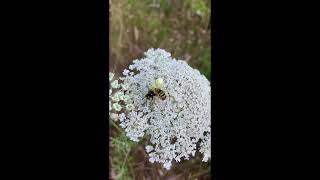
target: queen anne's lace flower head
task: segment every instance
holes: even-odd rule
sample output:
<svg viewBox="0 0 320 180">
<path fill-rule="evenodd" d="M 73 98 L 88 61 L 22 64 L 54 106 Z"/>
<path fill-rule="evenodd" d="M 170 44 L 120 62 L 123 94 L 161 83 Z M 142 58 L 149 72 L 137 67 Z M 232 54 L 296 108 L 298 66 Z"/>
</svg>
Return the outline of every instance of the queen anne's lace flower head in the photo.
<svg viewBox="0 0 320 180">
<path fill-rule="evenodd" d="M 169 53 L 161 49 L 149 49 L 145 54 L 145 58 L 138 60 L 134 60 L 132 65 L 123 71 L 123 77 L 119 78 L 122 83 L 121 84 L 123 94 L 119 95 L 121 97 L 113 97 L 115 102 L 122 97 L 122 100 L 129 97 L 132 104 L 125 106 L 127 112 L 119 114 L 120 126 L 125 129 L 126 134 L 132 141 L 138 141 L 147 134 L 150 138 L 150 144 L 146 146 L 146 150 L 149 155 L 149 161 L 163 163 L 166 169 L 170 169 L 173 160 L 180 162 L 182 158 L 187 159 L 191 156 L 194 156 L 197 150 L 203 154 L 203 161 L 207 161 L 211 156 L 211 101 L 210 82 L 197 70 L 190 67 L 185 61 L 173 59 Z M 165 101 L 155 96 L 151 101 L 145 97 L 148 93 L 151 85 L 155 80 L 160 78 L 164 82 L 162 89 L 166 94 Z M 113 87 L 120 87 L 118 81 L 113 83 Z M 117 105 L 113 104 L 115 111 L 121 109 Z"/>
</svg>

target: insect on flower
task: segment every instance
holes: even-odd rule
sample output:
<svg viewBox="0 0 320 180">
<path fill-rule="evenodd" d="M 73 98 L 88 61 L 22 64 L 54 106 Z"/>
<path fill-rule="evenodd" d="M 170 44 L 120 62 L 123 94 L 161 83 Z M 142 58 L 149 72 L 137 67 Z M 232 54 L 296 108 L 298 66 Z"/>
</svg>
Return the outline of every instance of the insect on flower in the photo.
<svg viewBox="0 0 320 180">
<path fill-rule="evenodd" d="M 153 99 L 153 96 L 157 96 L 161 98 L 163 100 L 167 99 L 166 98 L 166 93 L 162 90 L 160 89 L 162 88 L 164 83 L 162 78 L 159 78 L 157 79 L 151 84 L 150 89 L 147 95 L 146 96 L 147 99 Z"/>
<path fill-rule="evenodd" d="M 183 159 L 187 160 L 194 156 L 198 152 L 203 155 L 202 161 L 207 162 L 211 157 L 211 94 L 210 81 L 196 69 L 189 66 L 187 62 L 173 58 L 170 53 L 162 49 L 154 49 L 152 48 L 145 52 L 145 57 L 137 60 L 133 60 L 133 64 L 129 65 L 128 71 L 124 71 L 124 76 L 120 80 L 121 85 L 120 90 L 124 92 L 121 100 L 117 102 L 111 99 L 112 103 L 125 104 L 120 111 L 112 107 L 115 113 L 119 114 L 122 110 L 126 112 L 119 118 L 120 126 L 125 129 L 126 135 L 133 141 L 138 142 L 146 136 L 150 136 L 150 143 L 146 144 L 146 149 L 150 163 L 161 163 L 165 169 L 170 170 L 173 161 L 179 162 Z M 159 101 L 155 103 L 151 102 L 149 103 L 148 99 L 154 99 L 154 96 L 158 96 Z M 161 93 L 155 89 L 161 90 Z M 131 99 L 127 100 L 128 96 Z M 118 89 L 113 91 L 120 91 Z"/>
</svg>

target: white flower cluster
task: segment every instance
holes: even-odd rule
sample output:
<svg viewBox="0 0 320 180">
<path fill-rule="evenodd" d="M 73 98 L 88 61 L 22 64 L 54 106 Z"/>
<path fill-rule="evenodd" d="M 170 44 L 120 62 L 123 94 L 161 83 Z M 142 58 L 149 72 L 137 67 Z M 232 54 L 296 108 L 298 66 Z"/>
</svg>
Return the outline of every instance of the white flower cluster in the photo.
<svg viewBox="0 0 320 180">
<path fill-rule="evenodd" d="M 124 112 L 131 111 L 133 108 L 133 106 L 131 98 L 127 95 L 125 93 L 126 87 L 117 80 L 113 80 L 114 76 L 114 74 L 113 73 L 109 73 L 109 81 L 110 85 L 109 94 L 109 117 L 113 120 L 117 121 L 119 118 L 118 114 L 122 112 Z"/>
<path fill-rule="evenodd" d="M 170 169 L 173 160 L 180 162 L 182 158 L 187 159 L 191 156 L 195 156 L 196 150 L 203 154 L 203 161 L 208 161 L 211 157 L 211 93 L 210 82 L 197 70 L 190 67 L 185 61 L 173 59 L 169 53 L 161 49 L 149 49 L 145 54 L 145 58 L 138 60 L 134 60 L 132 65 L 123 71 L 123 77 L 118 78 L 122 81 L 122 87 L 125 88 L 123 96 L 129 96 L 133 105 L 127 113 L 119 113 L 120 126 L 125 129 L 126 134 L 132 141 L 138 141 L 147 134 L 150 138 L 150 144 L 146 146 L 146 150 L 150 157 L 149 161 L 163 163 L 166 169 Z M 162 78 L 164 82 L 162 89 L 166 94 L 166 99 L 163 100 L 156 96 L 149 100 L 144 96 L 149 92 L 151 84 L 158 78 Z"/>
</svg>

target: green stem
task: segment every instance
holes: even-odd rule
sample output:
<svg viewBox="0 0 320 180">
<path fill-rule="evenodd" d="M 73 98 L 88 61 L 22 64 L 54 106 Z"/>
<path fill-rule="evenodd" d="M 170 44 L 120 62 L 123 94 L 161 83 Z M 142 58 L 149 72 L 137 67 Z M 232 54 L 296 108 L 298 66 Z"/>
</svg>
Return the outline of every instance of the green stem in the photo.
<svg viewBox="0 0 320 180">
<path fill-rule="evenodd" d="M 114 127 L 120 132 L 122 131 L 122 128 L 121 130 L 117 124 L 116 125 L 114 121 L 109 119 L 109 122 L 111 122 L 111 125 Z"/>
<path fill-rule="evenodd" d="M 127 161 L 128 157 L 130 151 L 129 150 L 126 154 L 124 161 L 121 167 L 121 169 L 123 169 L 126 161 Z"/>
</svg>

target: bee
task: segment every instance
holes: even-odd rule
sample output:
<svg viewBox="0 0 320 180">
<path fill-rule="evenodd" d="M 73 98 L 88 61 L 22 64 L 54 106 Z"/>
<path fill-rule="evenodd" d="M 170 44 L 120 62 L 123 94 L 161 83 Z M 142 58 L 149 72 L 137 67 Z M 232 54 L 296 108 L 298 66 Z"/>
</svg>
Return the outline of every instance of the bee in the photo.
<svg viewBox="0 0 320 180">
<path fill-rule="evenodd" d="M 153 99 L 154 96 L 158 96 L 159 97 L 163 100 L 167 99 L 166 98 L 166 93 L 162 90 L 161 89 L 161 88 L 163 85 L 164 84 L 163 79 L 159 78 L 155 80 L 150 87 L 150 89 L 147 95 L 146 96 L 147 99 Z"/>
</svg>

